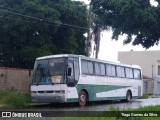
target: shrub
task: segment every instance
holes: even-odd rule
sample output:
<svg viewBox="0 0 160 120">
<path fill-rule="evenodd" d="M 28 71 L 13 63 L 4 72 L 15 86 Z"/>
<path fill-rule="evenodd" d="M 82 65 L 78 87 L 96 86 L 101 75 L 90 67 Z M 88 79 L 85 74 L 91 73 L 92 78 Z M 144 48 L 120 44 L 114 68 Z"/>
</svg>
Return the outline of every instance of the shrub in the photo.
<svg viewBox="0 0 160 120">
<path fill-rule="evenodd" d="M 144 93 L 142 97 L 140 98 L 145 99 L 149 97 L 147 93 Z"/>
<path fill-rule="evenodd" d="M 13 106 L 24 106 L 31 102 L 30 94 L 29 96 L 28 94 L 18 91 L 4 90 L 0 90 L 0 104 L 3 104 Z"/>
</svg>

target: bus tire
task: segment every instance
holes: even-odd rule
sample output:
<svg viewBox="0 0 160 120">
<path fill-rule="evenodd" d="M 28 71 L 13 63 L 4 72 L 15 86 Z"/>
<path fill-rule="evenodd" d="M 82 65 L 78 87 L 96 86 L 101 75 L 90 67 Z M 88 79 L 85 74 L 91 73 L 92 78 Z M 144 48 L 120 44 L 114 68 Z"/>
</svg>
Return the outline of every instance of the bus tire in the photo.
<svg viewBox="0 0 160 120">
<path fill-rule="evenodd" d="M 87 95 L 85 91 L 81 91 L 79 94 L 79 105 L 82 107 L 86 105 L 87 101 Z"/>
<path fill-rule="evenodd" d="M 126 98 L 127 103 L 128 102 L 131 101 L 132 97 L 131 91 L 127 91 Z"/>
</svg>

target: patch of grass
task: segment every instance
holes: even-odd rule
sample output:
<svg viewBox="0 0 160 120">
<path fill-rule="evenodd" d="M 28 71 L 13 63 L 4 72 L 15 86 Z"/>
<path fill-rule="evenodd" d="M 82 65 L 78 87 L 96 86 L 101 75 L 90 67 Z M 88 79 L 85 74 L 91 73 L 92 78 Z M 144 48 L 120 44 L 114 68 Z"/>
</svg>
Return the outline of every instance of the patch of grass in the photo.
<svg viewBox="0 0 160 120">
<path fill-rule="evenodd" d="M 140 107 L 136 109 L 129 109 L 129 111 L 160 111 L 160 105 L 156 105 L 154 106 L 150 106 Z"/>
<path fill-rule="evenodd" d="M 75 118 L 77 117 L 73 117 L 71 118 L 65 118 L 65 120 L 117 120 L 115 118 L 109 117 L 79 117 Z"/>
<path fill-rule="evenodd" d="M 29 96 L 28 94 L 18 91 L 4 90 L 0 90 L 0 104 L 3 104 L 9 106 L 24 106 L 31 102 L 30 94 Z"/>
<path fill-rule="evenodd" d="M 110 112 L 116 113 L 112 115 L 114 116 L 112 117 L 84 117 L 86 116 L 82 117 L 78 117 L 66 118 L 66 120 L 154 120 L 152 119 L 157 120 L 159 120 L 160 118 L 158 117 L 124 117 L 118 116 L 118 113 L 124 113 L 126 112 L 130 114 L 134 113 L 137 114 L 146 113 L 144 112 L 148 113 L 147 111 L 149 111 L 149 113 L 153 113 L 153 112 L 158 111 L 157 113 L 159 113 L 160 109 L 160 105 L 155 105 L 157 106 L 150 106 L 142 107 L 135 109 L 119 110 L 121 109 L 117 108 L 111 107 L 109 111 L 105 111 L 104 113 L 104 115 L 102 113 L 102 116 L 104 116 L 106 115 L 105 114 L 110 114 Z"/>
<path fill-rule="evenodd" d="M 145 99 L 149 98 L 149 95 L 146 93 L 144 93 L 142 97 L 139 99 Z"/>
</svg>

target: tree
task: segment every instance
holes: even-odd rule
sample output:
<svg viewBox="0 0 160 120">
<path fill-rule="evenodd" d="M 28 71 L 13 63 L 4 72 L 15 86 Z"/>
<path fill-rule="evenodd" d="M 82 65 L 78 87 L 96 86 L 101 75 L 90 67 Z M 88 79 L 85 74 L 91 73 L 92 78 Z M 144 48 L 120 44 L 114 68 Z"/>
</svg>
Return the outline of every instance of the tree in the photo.
<svg viewBox="0 0 160 120">
<path fill-rule="evenodd" d="M 29 68 L 33 68 L 33 63 L 34 65 L 35 58 L 42 56 L 48 55 L 65 53 L 70 54 L 81 54 L 86 55 L 85 49 L 85 45 L 86 39 L 83 34 L 87 32 L 86 25 L 87 27 L 87 8 L 84 3 L 80 2 L 76 2 L 71 0 L 0 0 L 0 42 L 0 66 L 10 67 Z M 82 28 L 77 27 L 81 26 Z"/>
<path fill-rule="evenodd" d="M 100 31 L 99 22 L 98 24 L 97 19 L 94 13 L 92 12 L 91 11 L 91 3 L 89 7 L 88 23 L 88 29 L 89 27 L 88 32 L 87 44 L 86 48 L 87 52 L 87 56 L 90 56 L 92 52 L 94 55 L 94 51 L 95 53 L 95 58 L 98 58 L 98 56 L 100 45 L 100 35 L 101 29 Z M 92 50 L 92 42 L 94 42 L 94 46 L 93 51 Z M 92 33 L 91 31 L 92 28 Z"/>
<path fill-rule="evenodd" d="M 152 46 L 157 45 L 159 44 L 160 36 L 160 1 L 158 0 L 156 1 L 159 3 L 157 7 L 155 7 L 150 4 L 150 0 L 91 0 L 92 11 L 98 16 L 98 25 L 99 23 L 101 29 L 112 29 L 113 31 L 112 39 L 118 40 L 119 35 L 121 35 L 126 34 L 127 36 L 125 40 L 124 39 L 124 44 L 128 44 L 128 43 L 132 42 L 133 45 L 137 45 L 141 44 L 144 48 L 148 48 Z"/>
</svg>

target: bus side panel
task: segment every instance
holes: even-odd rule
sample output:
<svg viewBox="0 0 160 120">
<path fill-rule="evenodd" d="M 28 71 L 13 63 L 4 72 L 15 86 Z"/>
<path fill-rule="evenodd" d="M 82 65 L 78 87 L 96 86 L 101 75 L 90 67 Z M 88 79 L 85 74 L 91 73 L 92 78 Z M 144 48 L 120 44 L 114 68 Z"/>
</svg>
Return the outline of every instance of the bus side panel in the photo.
<svg viewBox="0 0 160 120">
<path fill-rule="evenodd" d="M 138 80 L 134 79 L 128 79 L 127 84 L 128 86 L 132 86 L 131 90 L 132 92 L 132 97 L 134 98 L 138 98 L 142 96 L 143 96 L 143 80 L 140 80 L 136 79 Z"/>
<path fill-rule="evenodd" d="M 107 77 L 101 76 L 93 76 L 85 75 L 81 75 L 80 79 L 77 85 L 77 89 L 78 93 L 82 90 L 84 89 L 87 90 L 87 91 L 89 95 L 89 101 L 104 100 L 110 100 L 121 99 L 125 99 L 126 97 L 126 95 L 127 89 L 131 89 L 131 87 L 126 85 L 126 79 L 114 78 Z"/>
<path fill-rule="evenodd" d="M 78 102 L 78 92 L 76 88 L 77 87 L 68 87 L 67 90 L 67 102 Z"/>
</svg>

